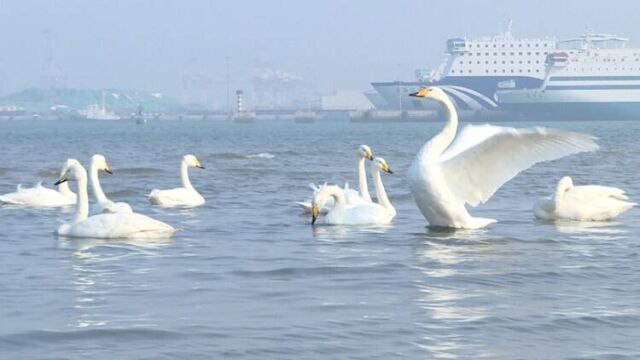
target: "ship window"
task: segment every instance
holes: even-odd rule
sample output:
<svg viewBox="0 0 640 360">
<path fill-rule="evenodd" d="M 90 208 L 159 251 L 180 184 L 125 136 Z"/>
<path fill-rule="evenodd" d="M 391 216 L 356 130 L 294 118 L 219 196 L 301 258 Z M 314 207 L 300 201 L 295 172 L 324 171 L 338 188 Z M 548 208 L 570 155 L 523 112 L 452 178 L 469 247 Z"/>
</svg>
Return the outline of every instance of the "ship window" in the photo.
<svg viewBox="0 0 640 360">
<path fill-rule="evenodd" d="M 514 61 L 512 60 L 509 62 L 512 64 L 514 64 Z"/>
<path fill-rule="evenodd" d="M 510 55 L 514 55 L 514 52 L 511 52 Z"/>
<path fill-rule="evenodd" d="M 488 44 L 485 44 L 485 48 L 488 48 Z"/>
<path fill-rule="evenodd" d="M 539 55 L 541 53 L 537 52 L 536 51 L 535 55 Z"/>
<path fill-rule="evenodd" d="M 514 69 L 511 69 L 511 73 L 514 73 Z"/>
<path fill-rule="evenodd" d="M 497 60 L 496 62 L 494 59 L 493 64 L 497 64 Z"/>
<path fill-rule="evenodd" d="M 493 44 L 493 47 L 496 48 L 496 44 Z"/>
<path fill-rule="evenodd" d="M 484 71 L 488 74 L 489 72 L 488 68 L 487 70 Z"/>
<path fill-rule="evenodd" d="M 485 64 L 489 64 L 489 61 L 485 61 Z"/>
<path fill-rule="evenodd" d="M 489 52 L 486 52 L 485 55 L 488 56 L 489 56 Z"/>
<path fill-rule="evenodd" d="M 496 56 L 498 55 L 497 52 L 494 52 L 493 55 Z M 636 59 L 636 61 L 637 61 L 637 60 Z"/>
<path fill-rule="evenodd" d="M 543 55 L 547 55 L 549 53 L 547 52 L 543 52 Z"/>
<path fill-rule="evenodd" d="M 528 69 L 527 72 L 530 73 L 531 71 L 531 69 Z"/>
<path fill-rule="evenodd" d="M 451 73 L 455 73 L 455 70 L 453 69 L 452 68 Z"/>
<path fill-rule="evenodd" d="M 507 63 L 503 60 L 502 63 L 503 64 Z"/>
<path fill-rule="evenodd" d="M 523 63 L 521 59 L 519 62 L 519 64 L 522 64 Z"/>
<path fill-rule="evenodd" d="M 531 55 L 531 52 L 527 52 L 527 55 Z"/>
<path fill-rule="evenodd" d="M 469 61 L 469 64 L 472 64 L 472 61 Z"/>
<path fill-rule="evenodd" d="M 539 44 L 536 43 L 535 46 L 538 47 L 539 47 Z"/>
<path fill-rule="evenodd" d="M 513 48 L 514 46 L 515 45 L 511 44 L 510 47 Z"/>
<path fill-rule="evenodd" d="M 545 47 L 548 45 L 546 43 L 542 45 Z"/>
<path fill-rule="evenodd" d="M 539 60 L 536 60 L 536 64 L 539 64 Z"/>
<path fill-rule="evenodd" d="M 536 69 L 536 72 L 539 73 L 539 69 Z"/>
<path fill-rule="evenodd" d="M 519 73 L 522 73 L 522 69 L 519 69 Z"/>
<path fill-rule="evenodd" d="M 529 60 L 528 59 L 527 64 L 531 64 L 531 61 Z"/>
<path fill-rule="evenodd" d="M 502 52 L 502 56 L 505 56 L 507 54 L 504 52 Z"/>
<path fill-rule="evenodd" d="M 505 73 L 507 71 L 504 69 L 502 69 L 502 73 Z"/>
<path fill-rule="evenodd" d="M 522 47 L 522 44 L 519 44 L 518 47 Z"/>
<path fill-rule="evenodd" d="M 530 47 L 531 44 L 527 44 L 527 47 Z"/>
<path fill-rule="evenodd" d="M 497 73 L 497 71 L 498 70 L 494 69 L 494 73 Z"/>
<path fill-rule="evenodd" d="M 475 54 L 478 56 L 481 56 L 481 53 L 479 52 Z"/>
<path fill-rule="evenodd" d="M 519 52 L 518 55 L 523 55 L 523 53 L 521 52 Z"/>
<path fill-rule="evenodd" d="M 477 64 L 481 64 L 481 61 L 477 61 Z"/>
</svg>

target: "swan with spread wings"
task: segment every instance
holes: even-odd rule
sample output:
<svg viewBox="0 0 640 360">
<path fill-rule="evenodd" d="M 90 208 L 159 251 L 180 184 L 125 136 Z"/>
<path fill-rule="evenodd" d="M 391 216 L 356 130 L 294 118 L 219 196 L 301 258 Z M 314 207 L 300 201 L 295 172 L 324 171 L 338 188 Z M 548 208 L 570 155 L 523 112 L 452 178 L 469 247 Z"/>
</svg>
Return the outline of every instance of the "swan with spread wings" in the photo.
<svg viewBox="0 0 640 360">
<path fill-rule="evenodd" d="M 465 205 L 475 206 L 486 201 L 505 183 L 521 172 L 539 162 L 554 160 L 569 155 L 587 151 L 595 151 L 598 147 L 594 137 L 585 134 L 539 127 L 529 128 L 516 128 L 487 125 L 468 125 L 457 135 L 458 117 L 454 105 L 443 90 L 437 87 L 430 87 L 411 94 L 411 96 L 430 99 L 442 104 L 448 119 L 443 130 L 422 146 L 413 161 L 408 173 L 408 178 L 413 196 L 419 208 L 431 227 L 463 228 L 470 229 L 483 228 L 497 220 L 470 216 Z"/>
</svg>

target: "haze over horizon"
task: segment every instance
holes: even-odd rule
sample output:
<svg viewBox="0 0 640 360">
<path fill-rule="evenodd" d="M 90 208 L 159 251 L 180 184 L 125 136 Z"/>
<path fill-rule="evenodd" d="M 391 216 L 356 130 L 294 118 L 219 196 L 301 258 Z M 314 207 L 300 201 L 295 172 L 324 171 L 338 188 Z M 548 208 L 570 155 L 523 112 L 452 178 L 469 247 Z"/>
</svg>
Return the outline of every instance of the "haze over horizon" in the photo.
<svg viewBox="0 0 640 360">
<path fill-rule="evenodd" d="M 161 3 L 151 0 L 129 1 L 66 1 L 63 6 L 53 2 L 4 0 L 0 2 L 0 22 L 4 25 L 0 35 L 3 51 L 0 55 L 0 93 L 4 94 L 26 88 L 40 86 L 48 50 L 45 33 L 50 32 L 55 42 L 53 54 L 55 61 L 66 77 L 68 86 L 82 88 L 135 88 L 177 95 L 181 87 L 182 75 L 189 72 L 207 74 L 217 92 L 224 88 L 225 72 L 225 57 L 229 56 L 229 76 L 238 84 L 248 84 L 259 69 L 269 69 L 299 77 L 319 92 L 328 93 L 339 89 L 368 90 L 370 81 L 411 80 L 415 68 L 437 67 L 443 56 L 445 39 L 456 36 L 475 37 L 496 34 L 512 18 L 514 35 L 518 37 L 554 36 L 562 39 L 584 33 L 586 29 L 629 37 L 632 45 L 640 45 L 640 32 L 634 20 L 637 1 L 586 2 L 573 0 L 560 3 L 549 0 L 538 1 L 535 7 L 525 6 L 531 2 L 506 0 L 438 2 L 416 1 L 373 2 L 361 1 L 269 1 L 220 2 L 196 1 Z"/>
</svg>

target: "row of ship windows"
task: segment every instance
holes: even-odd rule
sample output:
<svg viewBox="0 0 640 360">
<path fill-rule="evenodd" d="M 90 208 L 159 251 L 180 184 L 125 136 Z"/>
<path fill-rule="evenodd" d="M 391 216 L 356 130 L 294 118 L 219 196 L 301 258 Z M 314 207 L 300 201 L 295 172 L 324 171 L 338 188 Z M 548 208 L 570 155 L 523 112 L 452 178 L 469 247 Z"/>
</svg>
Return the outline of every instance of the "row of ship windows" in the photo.
<svg viewBox="0 0 640 360">
<path fill-rule="evenodd" d="M 640 68 L 635 69 L 633 68 L 582 68 L 579 70 L 583 72 L 588 71 L 603 71 L 608 72 L 609 70 L 616 71 L 620 70 L 625 71 L 625 70 L 632 71 L 636 70 L 640 72 Z M 506 72 L 514 73 L 518 72 L 519 73 L 527 72 L 528 73 L 533 73 L 531 72 L 539 73 L 541 69 L 537 69 L 533 70 L 527 68 L 525 72 L 523 69 L 511 69 L 508 72 L 507 69 L 494 69 L 492 73 L 508 73 Z M 461 69 L 459 70 L 452 69 L 451 72 L 453 74 L 458 73 L 463 74 L 461 73 L 466 73 L 470 74 L 474 71 L 470 69 L 465 71 Z M 567 71 L 578 71 L 578 68 L 568 68 Z M 491 71 L 486 68 L 485 73 L 490 73 Z M 481 71 L 477 71 L 477 73 L 481 73 Z"/>
<path fill-rule="evenodd" d="M 500 46 L 501 48 L 505 48 L 508 46 L 505 44 L 501 44 Z M 475 48 L 480 48 L 482 47 L 481 44 L 476 44 Z M 527 43 L 526 46 L 528 48 L 532 47 L 531 44 L 532 43 Z M 523 46 L 523 44 L 518 44 L 517 48 L 522 48 Z M 510 44 L 509 48 L 513 48 L 515 47 L 514 44 Z M 536 42 L 535 47 L 540 47 L 540 44 Z M 543 42 L 542 47 L 547 47 L 547 44 Z M 483 46 L 486 48 L 490 47 L 489 46 L 487 43 Z M 493 48 L 494 48 L 498 47 L 497 44 L 493 44 Z M 469 48 L 472 48 L 474 44 L 469 44 Z"/>
<path fill-rule="evenodd" d="M 457 72 L 461 74 L 467 72 L 465 73 L 472 74 L 474 70 L 458 70 Z M 522 68 L 517 70 L 513 69 L 510 69 L 510 73 L 517 73 L 515 72 L 521 73 L 525 72 Z M 504 69 L 499 70 L 495 69 L 494 68 L 493 73 L 499 73 L 497 72 L 506 73 L 509 72 L 505 69 Z M 535 73 L 540 73 L 540 69 L 535 69 L 535 71 L 531 69 L 527 69 L 526 71 L 528 73 L 537 72 Z M 451 71 L 452 75 L 456 73 L 456 69 L 452 69 Z M 490 70 L 486 69 L 488 70 L 485 70 L 485 73 L 490 73 Z M 481 71 L 476 72 L 480 74 Z"/>
<path fill-rule="evenodd" d="M 529 60 L 528 59 L 527 64 L 531 64 L 532 62 L 533 61 Z M 540 62 L 541 61 L 537 60 L 536 59 L 535 64 L 539 64 Z M 461 65 L 465 64 L 464 63 L 462 60 L 458 63 Z M 503 64 L 506 64 L 506 61 L 504 60 L 500 62 Z M 510 64 L 514 64 L 515 63 L 513 59 L 512 61 L 511 59 Z M 473 61 L 468 61 L 468 64 L 473 64 Z M 517 63 L 522 64 L 523 64 L 523 61 L 521 60 Z M 477 61 L 476 63 L 481 65 L 481 61 Z M 489 61 L 485 61 L 484 63 L 489 65 Z M 494 60 L 493 63 L 493 64 L 497 64 L 498 62 Z"/>
<path fill-rule="evenodd" d="M 532 55 L 532 53 L 533 52 L 528 52 L 524 53 L 522 52 L 518 52 L 517 55 L 524 55 L 524 54 L 528 55 Z M 467 53 L 462 53 L 462 57 L 466 54 L 469 56 L 473 56 L 473 52 L 469 52 Z M 515 52 L 511 52 L 508 54 L 512 56 L 515 55 L 517 54 Z M 482 54 L 481 52 L 477 52 L 475 56 L 481 56 Z M 502 57 L 507 55 L 506 51 L 501 53 Z M 486 52 L 484 56 L 490 56 L 490 52 Z M 498 52 L 494 52 L 492 56 L 498 56 Z M 535 52 L 534 54 L 539 56 L 541 52 Z M 547 56 L 548 52 L 544 52 L 542 54 Z M 573 54 L 573 52 L 570 53 Z"/>
</svg>

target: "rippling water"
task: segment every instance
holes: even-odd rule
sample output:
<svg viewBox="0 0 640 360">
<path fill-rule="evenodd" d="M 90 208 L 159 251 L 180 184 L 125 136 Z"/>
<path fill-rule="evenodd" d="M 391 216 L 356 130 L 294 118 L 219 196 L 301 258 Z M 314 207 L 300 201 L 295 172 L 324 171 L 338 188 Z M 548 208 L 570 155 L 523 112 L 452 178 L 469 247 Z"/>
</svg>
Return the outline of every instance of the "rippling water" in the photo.
<svg viewBox="0 0 640 360">
<path fill-rule="evenodd" d="M 181 228 L 172 240 L 145 241 L 59 240 L 53 233 L 59 223 L 70 219 L 71 211 L 0 208 L 0 358 L 204 358 L 314 359 L 471 358 L 588 358 L 619 359 L 640 357 L 640 227 L 636 209 L 609 223 L 586 225 L 535 222 L 530 208 L 537 197 L 548 194 L 562 175 L 573 175 L 575 183 L 597 183 L 625 188 L 632 199 L 640 200 L 637 178 L 640 167 L 640 122 L 588 122 L 544 124 L 588 132 L 599 137 L 602 150 L 532 167 L 504 186 L 488 203 L 472 210 L 474 215 L 499 219 L 498 223 L 481 231 L 429 232 L 411 197 L 404 174 L 418 147 L 440 128 L 441 124 L 377 124 L 269 122 L 248 125 L 193 121 L 155 122 L 140 127 L 132 123 L 0 122 L 0 193 L 12 192 L 18 183 L 52 185 L 65 158 L 74 157 L 87 164 L 92 153 L 105 154 L 115 175 L 101 177 L 105 191 L 113 200 L 129 202 L 135 210 Z M 385 157 L 397 175 L 383 177 L 399 216 L 388 227 L 311 227 L 309 218 L 301 215 L 293 202 L 309 197 L 308 182 L 326 181 L 355 184 L 355 148 L 362 143 L 369 144 L 377 155 Z M 160 209 L 149 206 L 144 196 L 150 189 L 178 186 L 180 157 L 186 153 L 198 154 L 206 170 L 191 169 L 191 179 L 208 203 L 192 210 Z"/>
</svg>

